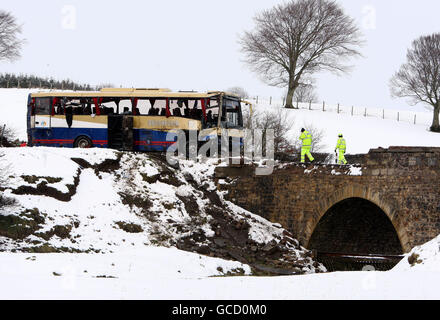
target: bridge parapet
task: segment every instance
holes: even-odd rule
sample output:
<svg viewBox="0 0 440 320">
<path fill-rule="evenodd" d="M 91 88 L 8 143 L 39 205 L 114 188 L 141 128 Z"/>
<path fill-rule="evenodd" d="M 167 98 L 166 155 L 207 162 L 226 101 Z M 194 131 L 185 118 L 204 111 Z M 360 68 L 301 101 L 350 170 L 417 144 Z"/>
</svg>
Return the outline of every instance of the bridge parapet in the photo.
<svg viewBox="0 0 440 320">
<path fill-rule="evenodd" d="M 292 171 L 292 173 L 341 175 L 388 176 L 408 174 L 408 172 L 414 175 L 416 170 L 425 174 L 431 171 L 437 172 L 440 168 L 440 148 L 430 147 L 391 147 L 387 149 L 380 148 L 376 149 L 371 149 L 368 154 L 361 154 L 350 156 L 357 161 L 353 165 L 344 166 L 333 164 L 314 164 L 286 163 L 274 166 L 274 171 Z M 216 178 L 239 177 L 252 176 L 255 172 L 256 165 L 243 165 L 232 167 L 217 167 L 215 171 Z"/>
<path fill-rule="evenodd" d="M 415 171 L 421 171 L 426 174 L 430 171 L 438 171 L 440 168 L 440 148 L 420 147 L 391 147 L 387 149 L 372 149 L 365 157 L 364 163 L 366 167 L 365 174 L 370 174 L 374 176 L 387 175 L 396 175 L 405 174 L 411 171 L 413 175 Z"/>
</svg>

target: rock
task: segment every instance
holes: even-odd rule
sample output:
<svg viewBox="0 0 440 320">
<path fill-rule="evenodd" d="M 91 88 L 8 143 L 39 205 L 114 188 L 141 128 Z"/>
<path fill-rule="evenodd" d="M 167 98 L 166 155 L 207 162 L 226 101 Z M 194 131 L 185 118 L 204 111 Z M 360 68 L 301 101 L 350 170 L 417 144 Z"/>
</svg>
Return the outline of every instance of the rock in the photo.
<svg viewBox="0 0 440 320">
<path fill-rule="evenodd" d="M 265 246 L 261 249 L 265 252 L 269 254 L 276 253 L 274 252 L 278 251 L 278 245 L 276 241 L 275 240 L 271 240 L 270 242 L 265 245 L 263 245 Z"/>
<path fill-rule="evenodd" d="M 183 175 L 186 181 L 191 182 L 195 181 L 194 180 L 193 175 L 188 172 L 184 172 Z"/>
<path fill-rule="evenodd" d="M 226 246 L 226 241 L 223 239 L 216 238 L 213 240 L 214 244 L 215 244 L 219 247 L 222 248 Z"/>
<path fill-rule="evenodd" d="M 207 255 L 209 254 L 211 250 L 210 249 L 208 246 L 204 245 L 205 246 L 201 246 L 196 249 L 196 252 L 200 254 Z"/>
</svg>

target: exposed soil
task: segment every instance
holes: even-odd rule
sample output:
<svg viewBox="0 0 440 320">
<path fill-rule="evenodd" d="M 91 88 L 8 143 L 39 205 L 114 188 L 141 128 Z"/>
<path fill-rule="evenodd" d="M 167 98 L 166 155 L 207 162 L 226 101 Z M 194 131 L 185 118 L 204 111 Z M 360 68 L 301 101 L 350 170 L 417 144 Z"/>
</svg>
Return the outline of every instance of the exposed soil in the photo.
<svg viewBox="0 0 440 320">
<path fill-rule="evenodd" d="M 66 185 L 69 191 L 68 193 L 64 193 L 55 188 L 48 186 L 48 183 L 54 183 L 49 181 L 53 181 L 60 182 L 52 179 L 47 180 L 47 177 L 27 177 L 28 181 L 34 181 L 36 182 L 42 179 L 43 180 L 36 187 L 26 186 L 21 186 L 11 192 L 18 195 L 25 195 L 29 194 L 34 195 L 40 195 L 54 198 L 60 201 L 66 202 L 70 201 L 72 197 L 76 194 L 76 190 L 79 183 L 79 177 L 81 173 L 81 169 L 78 169 L 77 174 L 74 178 L 74 185 Z"/>
</svg>

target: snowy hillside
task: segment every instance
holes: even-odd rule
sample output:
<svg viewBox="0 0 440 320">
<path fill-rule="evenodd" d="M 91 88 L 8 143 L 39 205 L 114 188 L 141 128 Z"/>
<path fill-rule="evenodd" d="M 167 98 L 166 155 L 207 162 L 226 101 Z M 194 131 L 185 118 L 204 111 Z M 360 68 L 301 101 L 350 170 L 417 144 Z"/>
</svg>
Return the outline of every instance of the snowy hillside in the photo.
<svg viewBox="0 0 440 320">
<path fill-rule="evenodd" d="M 420 246 L 415 247 L 410 253 L 406 254 L 405 258 L 397 265 L 394 268 L 394 270 L 399 271 L 424 271 L 428 272 L 433 271 L 440 271 L 440 235 L 434 239 Z"/>
<path fill-rule="evenodd" d="M 334 107 L 323 112 L 322 109 L 315 107 L 312 111 L 307 108 L 293 109 L 286 109 L 281 107 L 281 103 L 272 105 L 260 103 L 252 106 L 256 113 L 263 112 L 269 110 L 273 112 L 280 110 L 285 113 L 287 118 L 294 123 L 294 127 L 289 131 L 288 135 L 292 141 L 297 141 L 300 134 L 301 128 L 315 128 L 323 132 L 323 138 L 322 143 L 324 147 L 321 151 L 327 153 L 332 153 L 335 148 L 339 133 L 343 133 L 347 143 L 347 153 L 352 154 L 368 153 L 370 149 L 379 147 L 386 148 L 393 146 L 427 146 L 440 147 L 440 134 L 429 132 L 430 124 L 432 120 L 432 114 L 428 112 L 418 112 L 417 116 L 420 122 L 414 125 L 411 121 L 397 121 L 396 119 L 382 118 L 379 114 L 367 116 L 358 113 L 352 116 L 349 110 L 338 113 Z M 401 117 L 406 115 L 407 117 L 412 118 L 414 113 L 409 114 L 407 111 L 401 111 Z"/>
<path fill-rule="evenodd" d="M 181 161 L 179 169 L 172 168 L 159 156 L 144 154 L 124 153 L 103 149 L 63 149 L 39 147 L 35 148 L 2 148 L 2 164 L 7 168 L 5 173 L 8 178 L 1 188 L 3 200 L 11 203 L 0 210 L 0 251 L 109 253 L 153 246 L 177 247 L 184 250 L 227 259 L 233 259 L 252 266 L 257 272 L 308 273 L 326 270 L 311 259 L 311 253 L 300 246 L 287 231 L 224 200 L 222 193 L 217 192 L 213 179 L 214 165 L 193 163 L 189 161 Z"/>
</svg>

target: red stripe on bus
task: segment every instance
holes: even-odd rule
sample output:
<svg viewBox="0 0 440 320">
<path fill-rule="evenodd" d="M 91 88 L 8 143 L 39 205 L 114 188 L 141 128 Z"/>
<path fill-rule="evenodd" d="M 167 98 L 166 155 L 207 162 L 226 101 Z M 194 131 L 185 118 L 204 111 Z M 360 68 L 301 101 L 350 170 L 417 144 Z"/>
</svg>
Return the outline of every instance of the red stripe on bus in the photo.
<svg viewBox="0 0 440 320">
<path fill-rule="evenodd" d="M 135 144 L 138 145 L 154 145 L 169 144 L 173 144 L 177 142 L 171 141 L 152 141 L 149 143 L 148 143 L 145 141 L 135 141 Z"/>
<path fill-rule="evenodd" d="M 38 139 L 34 140 L 34 142 L 72 142 L 75 140 L 63 139 Z"/>
</svg>

